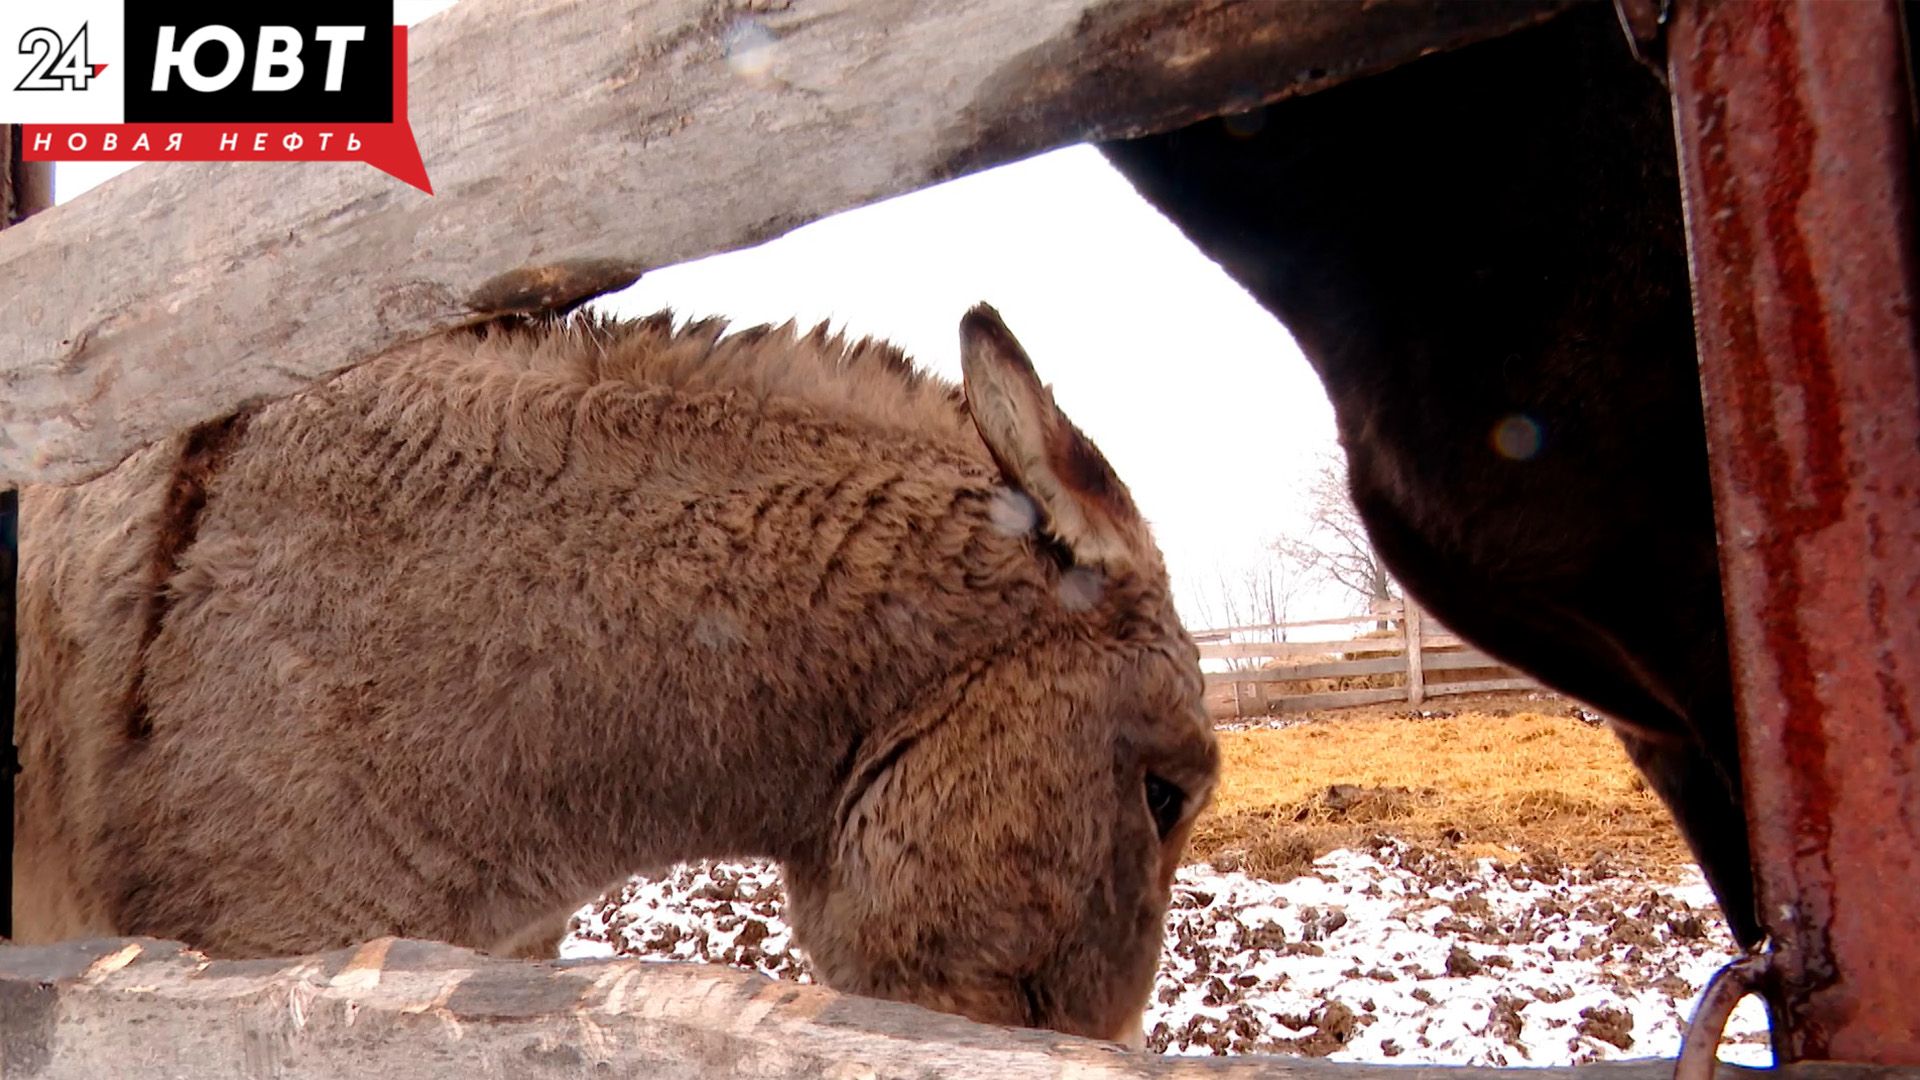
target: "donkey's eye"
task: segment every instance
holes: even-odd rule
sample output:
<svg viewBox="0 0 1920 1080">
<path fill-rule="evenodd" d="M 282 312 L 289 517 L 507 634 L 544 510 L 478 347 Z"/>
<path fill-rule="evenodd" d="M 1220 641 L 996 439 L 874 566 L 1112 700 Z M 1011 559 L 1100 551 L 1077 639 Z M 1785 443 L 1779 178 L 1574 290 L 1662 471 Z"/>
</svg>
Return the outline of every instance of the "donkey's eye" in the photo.
<svg viewBox="0 0 1920 1080">
<path fill-rule="evenodd" d="M 1185 795 L 1181 788 L 1159 776 L 1150 773 L 1145 776 L 1145 792 L 1147 804 L 1156 826 L 1160 838 L 1164 840 L 1179 822 L 1184 807 Z"/>
</svg>

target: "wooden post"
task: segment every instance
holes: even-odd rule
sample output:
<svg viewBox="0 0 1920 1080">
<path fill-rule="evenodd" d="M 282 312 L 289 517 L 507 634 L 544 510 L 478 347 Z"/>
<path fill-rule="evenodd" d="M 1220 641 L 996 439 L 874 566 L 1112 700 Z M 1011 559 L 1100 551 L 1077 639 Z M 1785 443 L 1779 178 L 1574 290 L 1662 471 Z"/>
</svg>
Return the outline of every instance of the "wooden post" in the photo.
<svg viewBox="0 0 1920 1080">
<path fill-rule="evenodd" d="M 0 858 L 5 858 L 5 865 L 0 867 L 0 941 L 11 937 L 11 927 L 14 777 L 19 772 L 17 748 L 14 743 L 15 691 L 17 656 L 15 625 L 17 585 L 17 492 L 10 488 L 0 491 L 0 734 L 0 783 L 4 783 L 5 797 L 0 803 Z"/>
<path fill-rule="evenodd" d="M 0 123 L 0 230 L 52 205 L 53 179 L 51 164 L 43 162 L 28 162 L 21 159 L 20 129 Z"/>
<path fill-rule="evenodd" d="M 1407 700 L 1410 705 L 1415 706 L 1422 704 L 1425 695 L 1424 684 L 1424 640 L 1422 611 L 1419 605 L 1409 597 L 1403 601 L 1403 628 L 1407 674 Z"/>
<path fill-rule="evenodd" d="M 15 621 L 17 554 L 17 491 L 0 487 L 0 784 L 4 784 L 5 798 L 0 800 L 0 888 L 0 940 L 11 936 L 14 775 L 19 771 L 14 736 L 16 661 Z M 0 230 L 19 221 L 52 203 L 52 173 L 49 165 L 21 160 L 19 128 L 0 124 Z"/>
</svg>

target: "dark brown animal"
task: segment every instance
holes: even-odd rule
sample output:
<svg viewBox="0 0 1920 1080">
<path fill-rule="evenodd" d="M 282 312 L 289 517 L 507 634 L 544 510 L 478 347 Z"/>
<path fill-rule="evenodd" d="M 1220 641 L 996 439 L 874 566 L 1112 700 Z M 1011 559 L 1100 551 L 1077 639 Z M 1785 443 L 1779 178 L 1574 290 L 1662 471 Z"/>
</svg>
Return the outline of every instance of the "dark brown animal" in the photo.
<svg viewBox="0 0 1920 1080">
<path fill-rule="evenodd" d="M 167 936 L 225 956 L 298 953 L 395 933 L 521 953 L 550 949 L 570 911 L 631 872 L 696 857 L 766 856 L 784 863 L 798 938 L 829 985 L 997 1021 L 1119 1039 L 1136 1032 L 1155 967 L 1172 872 L 1218 766 L 1194 649 L 1175 615 L 1160 557 L 1124 485 L 1054 404 L 999 318 L 982 305 L 962 322 L 967 398 L 885 346 L 761 328 L 721 340 L 721 324 L 564 322 L 455 333 L 405 348 L 305 393 L 144 451 L 98 482 L 24 494 L 17 934 L 24 941 L 109 933 Z"/>
<path fill-rule="evenodd" d="M 1381 555 L 1410 593 L 1479 647 L 1608 712 L 1631 756 L 1672 810 L 1742 943 L 1759 938 L 1749 860 L 1671 124 L 1664 89 L 1630 54 L 1609 4 L 1592 4 L 1530 31 L 1423 60 L 1314 95 L 1104 150 L 1145 196 L 1290 328 L 1329 391 L 1348 458 L 1353 498 Z"/>
</svg>

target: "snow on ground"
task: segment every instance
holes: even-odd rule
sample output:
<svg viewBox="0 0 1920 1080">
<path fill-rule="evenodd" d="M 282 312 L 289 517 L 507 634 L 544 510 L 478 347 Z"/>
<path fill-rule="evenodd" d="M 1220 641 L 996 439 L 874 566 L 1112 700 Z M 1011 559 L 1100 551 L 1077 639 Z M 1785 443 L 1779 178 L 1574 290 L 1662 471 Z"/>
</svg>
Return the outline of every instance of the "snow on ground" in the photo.
<svg viewBox="0 0 1920 1080">
<path fill-rule="evenodd" d="M 810 972 L 783 917 L 784 895 L 776 867 L 768 862 L 715 862 L 682 864 L 666 875 L 652 878 L 635 876 L 618 892 L 575 913 L 571 930 L 560 946 L 561 959 L 630 955 L 653 960 L 723 963 L 775 977 L 810 983 Z"/>
<path fill-rule="evenodd" d="M 1470 862 L 1384 839 L 1370 852 L 1340 851 L 1320 859 L 1312 874 L 1279 884 L 1200 866 L 1183 868 L 1177 877 L 1161 969 L 1145 1024 L 1151 1045 L 1170 1054 L 1287 1053 L 1400 1064 L 1553 1065 L 1677 1053 L 1685 1019 L 1707 977 L 1733 954 L 1731 942 L 1696 871 L 1676 885 L 1634 874 Z M 687 864 L 657 879 L 634 878 L 614 897 L 581 910 L 561 952 L 564 957 L 621 955 L 734 964 L 778 977 L 807 980 L 807 968 L 781 915 L 783 903 L 777 872 L 769 863 Z M 1762 1009 L 1749 999 L 1730 1022 L 1722 1059 L 1746 1064 L 1770 1065 Z"/>
</svg>

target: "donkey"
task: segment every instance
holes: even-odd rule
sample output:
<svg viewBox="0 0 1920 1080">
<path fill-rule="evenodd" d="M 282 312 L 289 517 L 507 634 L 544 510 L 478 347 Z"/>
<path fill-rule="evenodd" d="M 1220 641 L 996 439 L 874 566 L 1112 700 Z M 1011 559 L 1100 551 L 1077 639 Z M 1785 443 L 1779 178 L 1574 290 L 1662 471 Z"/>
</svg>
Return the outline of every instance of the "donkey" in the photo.
<svg viewBox="0 0 1920 1080">
<path fill-rule="evenodd" d="M 1125 485 L 1055 403 L 996 312 L 981 304 L 961 321 L 965 396 L 886 345 L 763 327 L 722 338 L 722 322 L 544 320 L 456 332 L 405 347 L 303 393 L 151 447 L 87 486 L 27 491 L 24 504 L 17 928 L 22 941 L 130 933 L 174 938 L 226 957 L 298 953 L 394 933 L 495 951 L 549 957 L 569 913 L 629 873 L 696 857 L 769 857 L 783 863 L 797 938 L 828 985 L 1002 1023 L 1137 1040 L 1176 863 L 1219 769 L 1194 647 L 1176 618 L 1161 557 Z"/>
<path fill-rule="evenodd" d="M 1347 457 L 1354 501 L 1385 563 L 1421 603 L 1482 649 L 1609 713 L 1628 753 L 1672 811 L 1742 944 L 1759 940 L 1694 341 L 1680 193 L 1667 93 L 1631 53 L 1609 4 L 1586 4 L 1535 28 L 1235 117 L 1103 148 L 1140 191 L 1292 330 L 1329 392 Z"/>
</svg>

